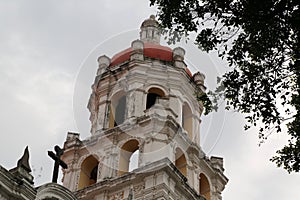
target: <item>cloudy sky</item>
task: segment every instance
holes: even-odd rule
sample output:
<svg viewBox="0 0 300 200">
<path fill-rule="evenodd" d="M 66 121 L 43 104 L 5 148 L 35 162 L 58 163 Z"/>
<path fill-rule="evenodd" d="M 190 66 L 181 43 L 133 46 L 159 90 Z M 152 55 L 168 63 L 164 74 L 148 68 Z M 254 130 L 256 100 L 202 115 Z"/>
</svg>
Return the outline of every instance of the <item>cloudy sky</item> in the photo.
<svg viewBox="0 0 300 200">
<path fill-rule="evenodd" d="M 90 86 L 93 82 L 97 67 L 96 58 L 104 53 L 111 57 L 116 52 L 130 46 L 131 41 L 138 38 L 138 29 L 142 21 L 156 12 L 155 8 L 150 8 L 147 0 L 89 0 L 85 1 L 73 0 L 64 0 L 60 1 L 50 0 L 37 1 L 29 0 L 0 0 L 0 92 L 1 98 L 0 111 L 0 129 L 1 133 L 0 152 L 0 165 L 9 169 L 15 167 L 17 161 L 22 154 L 25 146 L 29 145 L 30 155 L 30 161 L 37 186 L 51 180 L 51 173 L 53 163 L 47 155 L 47 150 L 52 150 L 54 145 L 58 144 L 62 146 L 68 131 L 80 132 L 82 139 L 89 136 L 89 114 L 86 107 L 90 91 Z M 274 134 L 259 148 L 256 130 L 243 131 L 243 116 L 237 113 L 220 111 L 203 117 L 201 133 L 201 144 L 208 155 L 224 156 L 225 174 L 230 179 L 223 193 L 223 198 L 232 200 L 236 199 L 251 200 L 269 199 L 276 200 L 295 200 L 300 198 L 300 179 L 299 174 L 289 174 L 282 169 L 276 168 L 274 164 L 268 161 L 271 156 L 286 143 L 288 137 L 284 134 Z M 215 87 L 216 77 L 226 70 L 225 64 L 213 54 L 208 55 L 199 51 L 191 44 L 181 44 L 187 51 L 186 59 L 192 72 L 199 70 L 206 74 L 206 83 L 209 89 Z"/>
</svg>

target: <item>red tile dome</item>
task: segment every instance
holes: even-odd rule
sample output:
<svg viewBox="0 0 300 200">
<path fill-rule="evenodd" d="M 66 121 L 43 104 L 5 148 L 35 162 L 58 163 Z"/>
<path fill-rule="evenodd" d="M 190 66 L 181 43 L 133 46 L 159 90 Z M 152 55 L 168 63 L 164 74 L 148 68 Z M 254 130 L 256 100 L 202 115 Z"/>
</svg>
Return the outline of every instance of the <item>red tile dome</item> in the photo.
<svg viewBox="0 0 300 200">
<path fill-rule="evenodd" d="M 164 46 L 159 45 L 157 44 L 149 43 L 145 42 L 143 52 L 145 57 L 147 57 L 161 60 L 166 61 L 172 61 L 173 57 L 173 53 L 171 48 Z M 132 53 L 133 49 L 130 47 L 116 54 L 112 57 L 110 66 L 114 66 L 123 62 L 130 60 L 130 54 Z"/>
<path fill-rule="evenodd" d="M 172 61 L 173 59 L 173 52 L 171 48 L 157 44 L 150 43 L 148 42 L 144 42 L 144 46 L 143 53 L 145 57 L 152 58 L 165 61 Z M 133 50 L 132 46 L 116 54 L 112 57 L 110 67 L 120 64 L 126 61 L 130 60 L 130 56 Z M 185 70 L 188 75 L 192 78 L 193 76 L 190 70 L 186 67 Z"/>
</svg>

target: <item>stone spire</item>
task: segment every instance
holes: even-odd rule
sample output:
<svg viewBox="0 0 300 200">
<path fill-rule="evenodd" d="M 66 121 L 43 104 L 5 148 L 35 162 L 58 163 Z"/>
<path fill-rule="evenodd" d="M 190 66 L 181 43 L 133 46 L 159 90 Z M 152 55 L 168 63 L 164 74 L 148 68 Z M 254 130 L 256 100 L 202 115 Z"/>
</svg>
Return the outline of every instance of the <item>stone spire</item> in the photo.
<svg viewBox="0 0 300 200">
<path fill-rule="evenodd" d="M 148 42 L 156 44 L 160 44 L 160 35 L 159 24 L 157 20 L 156 20 L 154 15 L 151 15 L 149 19 L 147 19 L 141 24 L 140 39 L 141 40 L 144 42 Z"/>
<path fill-rule="evenodd" d="M 31 171 L 31 169 L 29 165 L 29 155 L 28 146 L 25 147 L 27 148 L 25 148 L 23 156 L 19 159 L 17 163 L 17 167 L 21 167 L 24 168 L 29 174 Z"/>
<path fill-rule="evenodd" d="M 18 179 L 21 180 L 25 180 L 29 182 L 31 184 L 33 184 L 33 176 L 30 174 L 31 170 L 30 166 L 29 165 L 29 155 L 28 146 L 27 146 L 24 151 L 23 155 L 22 156 L 18 161 L 17 163 L 17 167 L 14 168 L 9 171 Z"/>
</svg>

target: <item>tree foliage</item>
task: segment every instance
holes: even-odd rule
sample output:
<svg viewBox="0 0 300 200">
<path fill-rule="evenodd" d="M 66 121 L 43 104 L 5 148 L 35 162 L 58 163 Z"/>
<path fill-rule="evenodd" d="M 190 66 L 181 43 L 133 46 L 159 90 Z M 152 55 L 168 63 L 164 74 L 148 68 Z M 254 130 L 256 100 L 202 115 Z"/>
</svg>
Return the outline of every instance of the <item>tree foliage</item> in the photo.
<svg viewBox="0 0 300 200">
<path fill-rule="evenodd" d="M 221 58 L 226 60 L 232 69 L 223 75 L 222 80 L 217 92 L 226 98 L 228 107 L 235 109 L 245 114 L 246 121 L 245 130 L 254 125 L 259 127 L 259 137 L 262 142 L 273 132 L 281 132 L 282 126 L 286 124 L 290 138 L 288 144 L 282 149 L 277 151 L 277 155 L 270 159 L 280 166 L 284 167 L 289 172 L 300 170 L 300 47 L 299 35 L 300 21 L 299 0 L 150 0 L 151 5 L 156 5 L 158 9 L 158 18 L 163 28 L 169 32 L 169 38 L 172 43 L 179 40 L 181 36 L 196 33 L 195 43 L 200 49 L 209 52 L 215 49 Z M 220 90 L 221 86 L 225 89 Z"/>
</svg>

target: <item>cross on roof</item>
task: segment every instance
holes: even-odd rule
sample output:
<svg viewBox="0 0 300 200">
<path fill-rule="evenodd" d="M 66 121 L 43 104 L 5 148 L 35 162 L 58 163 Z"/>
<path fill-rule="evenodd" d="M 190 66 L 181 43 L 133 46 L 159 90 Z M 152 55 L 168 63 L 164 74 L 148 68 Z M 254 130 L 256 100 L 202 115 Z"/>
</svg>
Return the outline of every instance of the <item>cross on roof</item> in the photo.
<svg viewBox="0 0 300 200">
<path fill-rule="evenodd" d="M 54 149 L 56 153 L 56 154 L 51 151 L 48 151 L 48 155 L 55 161 L 54 165 L 52 181 L 53 183 L 57 183 L 57 182 L 59 167 L 60 166 L 65 169 L 67 169 L 68 168 L 66 163 L 59 158 L 63 155 L 64 151 L 65 150 L 61 149 L 57 144 L 54 148 Z"/>
</svg>

